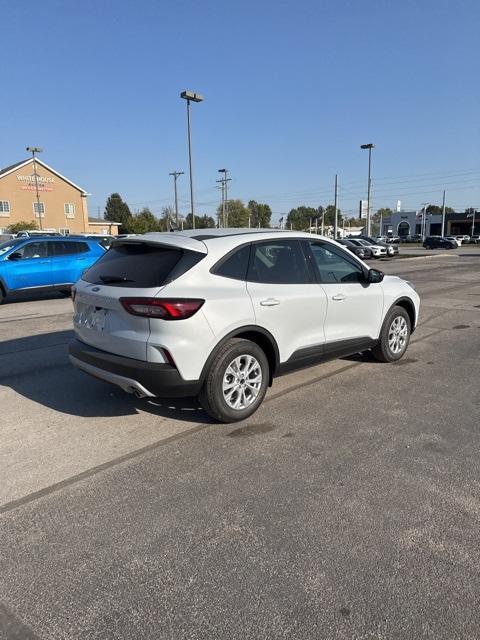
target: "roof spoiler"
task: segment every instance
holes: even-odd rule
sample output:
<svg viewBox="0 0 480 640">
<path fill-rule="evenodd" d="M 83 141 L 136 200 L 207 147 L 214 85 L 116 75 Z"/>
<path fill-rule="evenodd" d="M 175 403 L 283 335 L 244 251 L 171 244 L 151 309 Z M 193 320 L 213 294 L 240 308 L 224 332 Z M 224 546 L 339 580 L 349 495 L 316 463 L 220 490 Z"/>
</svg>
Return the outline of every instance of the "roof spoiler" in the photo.
<svg viewBox="0 0 480 640">
<path fill-rule="evenodd" d="M 153 246 L 162 246 L 170 248 L 176 248 L 204 254 L 208 254 L 208 249 L 204 242 L 178 233 L 170 233 L 152 232 L 128 238 L 121 238 L 114 241 L 114 245 L 125 244 L 147 244 Z"/>
</svg>

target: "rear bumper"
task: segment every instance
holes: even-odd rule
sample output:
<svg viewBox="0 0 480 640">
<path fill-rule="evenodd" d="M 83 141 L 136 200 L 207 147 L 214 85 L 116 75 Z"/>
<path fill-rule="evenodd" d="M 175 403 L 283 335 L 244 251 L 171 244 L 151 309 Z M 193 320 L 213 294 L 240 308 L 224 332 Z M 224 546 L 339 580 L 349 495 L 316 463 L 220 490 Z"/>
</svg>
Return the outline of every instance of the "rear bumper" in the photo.
<svg viewBox="0 0 480 640">
<path fill-rule="evenodd" d="M 70 345 L 69 350 L 70 360 L 74 366 L 95 377 L 119 386 L 125 391 L 141 397 L 163 397 L 167 398 L 182 397 L 190 397 L 198 395 L 202 384 L 199 380 L 185 381 L 175 367 L 168 364 L 151 363 L 116 355 L 97 349 L 75 339 Z"/>
</svg>

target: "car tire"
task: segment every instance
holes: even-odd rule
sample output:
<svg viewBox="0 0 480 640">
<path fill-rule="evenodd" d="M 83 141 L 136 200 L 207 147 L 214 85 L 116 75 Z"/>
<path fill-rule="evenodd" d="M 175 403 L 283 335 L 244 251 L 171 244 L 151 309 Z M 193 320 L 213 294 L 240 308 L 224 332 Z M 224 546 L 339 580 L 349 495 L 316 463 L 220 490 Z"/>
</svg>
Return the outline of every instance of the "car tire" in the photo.
<svg viewBox="0 0 480 640">
<path fill-rule="evenodd" d="M 381 362 L 393 362 L 402 358 L 408 347 L 411 333 L 411 323 L 410 318 L 406 310 L 402 307 L 398 306 L 394 306 L 388 313 L 383 323 L 378 343 L 372 350 L 373 357 Z"/>
<path fill-rule="evenodd" d="M 5 303 L 6 299 L 5 293 L 4 292 L 2 286 L 0 286 L 0 305 L 4 303 Z"/>
<path fill-rule="evenodd" d="M 217 421 L 227 423 L 236 422 L 247 418 L 256 411 L 264 399 L 268 386 L 270 374 L 268 360 L 263 350 L 255 343 L 246 339 L 234 338 L 224 344 L 215 356 L 207 371 L 203 386 L 198 398 L 204 410 Z M 248 385 L 248 380 L 256 382 Z M 244 372 L 246 377 L 241 377 Z"/>
</svg>

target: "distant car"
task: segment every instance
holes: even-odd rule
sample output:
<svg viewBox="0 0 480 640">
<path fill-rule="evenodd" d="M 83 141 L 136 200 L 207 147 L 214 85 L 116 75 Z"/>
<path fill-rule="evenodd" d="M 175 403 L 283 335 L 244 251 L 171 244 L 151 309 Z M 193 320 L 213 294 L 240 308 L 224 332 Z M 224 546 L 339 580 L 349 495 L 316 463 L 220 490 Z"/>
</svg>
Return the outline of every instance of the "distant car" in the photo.
<svg viewBox="0 0 480 640">
<path fill-rule="evenodd" d="M 339 239 L 338 242 L 345 247 L 355 255 L 361 259 L 367 259 L 372 257 L 372 252 L 368 248 L 364 247 L 360 247 L 356 245 L 347 239 Z"/>
<path fill-rule="evenodd" d="M 454 243 L 456 247 L 459 247 L 461 244 L 462 243 L 458 241 L 457 237 L 453 236 L 445 236 L 445 240 L 446 239 Z"/>
<path fill-rule="evenodd" d="M 480 244 L 480 235 L 471 235 L 469 243 L 472 244 Z"/>
<path fill-rule="evenodd" d="M 16 236 L 15 234 L 3 233 L 4 234 L 0 234 L 0 243 L 2 243 L 6 242 L 15 238 Z"/>
<path fill-rule="evenodd" d="M 20 230 L 16 235 L 17 238 L 23 238 L 43 236 L 54 237 L 62 237 L 62 234 L 53 231 L 33 230 Z"/>
<path fill-rule="evenodd" d="M 389 235 L 391 236 L 386 236 L 384 241 L 388 243 L 392 243 L 397 244 L 400 242 L 400 238 L 399 236 Z"/>
<path fill-rule="evenodd" d="M 386 246 L 375 245 L 365 240 L 361 239 L 351 239 L 351 241 L 358 246 L 365 247 L 369 248 L 372 252 L 374 258 L 376 259 L 387 256 L 387 250 Z"/>
<path fill-rule="evenodd" d="M 0 244 L 0 305 L 9 295 L 30 290 L 46 290 L 59 291 L 65 294 L 69 294 L 71 286 L 80 278 L 84 270 L 92 266 L 96 260 L 105 254 L 105 250 L 99 243 L 86 239 L 73 239 L 62 237 L 40 237 L 31 238 L 17 238 Z"/>
<path fill-rule="evenodd" d="M 72 238 L 86 238 L 97 242 L 106 249 L 110 248 L 113 242 L 116 238 L 116 236 L 105 234 L 107 235 L 95 234 L 72 234 L 67 237 Z"/>
<path fill-rule="evenodd" d="M 386 247 L 387 251 L 387 255 L 391 257 L 399 253 L 399 248 L 398 244 L 394 244 L 393 242 L 389 243 L 383 241 L 379 238 L 363 235 L 358 237 L 358 239 L 366 241 L 374 245 L 382 246 Z"/>
<path fill-rule="evenodd" d="M 453 249 L 459 247 L 454 240 L 452 240 L 438 236 L 428 236 L 424 241 L 422 246 L 426 249 Z"/>
</svg>

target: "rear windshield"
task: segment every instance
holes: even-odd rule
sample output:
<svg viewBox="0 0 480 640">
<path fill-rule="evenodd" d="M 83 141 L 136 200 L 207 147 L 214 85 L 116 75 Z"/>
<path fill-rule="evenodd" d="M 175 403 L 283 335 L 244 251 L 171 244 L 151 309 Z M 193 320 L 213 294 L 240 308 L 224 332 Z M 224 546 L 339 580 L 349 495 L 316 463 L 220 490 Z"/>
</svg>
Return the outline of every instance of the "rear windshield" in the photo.
<svg viewBox="0 0 480 640">
<path fill-rule="evenodd" d="M 180 260 L 183 254 L 181 250 L 141 244 L 125 244 L 114 245 L 82 276 L 83 280 L 95 284 L 102 284 L 111 286 L 149 288 L 163 285 L 171 272 Z"/>
</svg>

